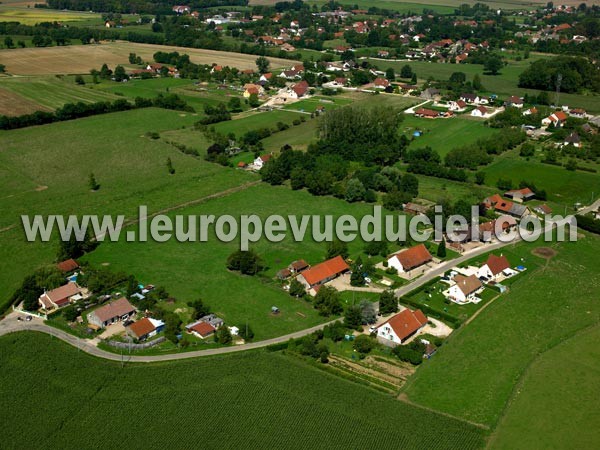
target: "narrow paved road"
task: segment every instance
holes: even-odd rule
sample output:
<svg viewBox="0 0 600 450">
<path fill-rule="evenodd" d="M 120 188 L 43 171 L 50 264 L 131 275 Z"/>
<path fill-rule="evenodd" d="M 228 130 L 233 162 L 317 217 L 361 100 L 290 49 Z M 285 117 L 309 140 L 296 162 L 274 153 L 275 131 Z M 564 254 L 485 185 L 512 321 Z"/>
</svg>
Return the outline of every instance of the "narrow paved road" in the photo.
<svg viewBox="0 0 600 450">
<path fill-rule="evenodd" d="M 16 318 L 25 316 L 15 311 L 5 317 L 0 323 L 0 336 L 18 331 L 33 331 L 45 333 L 55 337 L 91 355 L 115 361 L 136 362 L 153 362 L 177 360 L 204 356 L 219 355 L 261 348 L 274 344 L 285 342 L 291 339 L 299 338 L 321 329 L 335 321 L 331 321 L 293 333 L 271 339 L 235 346 L 168 354 L 147 356 L 125 355 L 110 352 L 100 349 L 88 340 L 82 339 L 68 333 L 45 324 L 40 318 L 35 317 L 30 321 L 20 321 Z"/>
</svg>

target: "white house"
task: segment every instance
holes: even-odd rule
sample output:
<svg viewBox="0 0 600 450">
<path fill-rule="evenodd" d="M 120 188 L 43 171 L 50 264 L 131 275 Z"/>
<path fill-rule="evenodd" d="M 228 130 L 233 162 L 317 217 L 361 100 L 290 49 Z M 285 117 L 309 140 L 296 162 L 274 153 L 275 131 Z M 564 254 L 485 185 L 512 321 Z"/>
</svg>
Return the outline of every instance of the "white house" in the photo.
<svg viewBox="0 0 600 450">
<path fill-rule="evenodd" d="M 449 110 L 454 111 L 460 111 L 466 108 L 467 106 L 466 102 L 460 99 L 456 101 L 450 101 L 449 104 Z"/>
<path fill-rule="evenodd" d="M 266 155 L 262 155 L 256 158 L 253 163 L 255 169 L 260 170 L 264 165 L 264 164 L 272 158 L 272 155 L 268 154 Z"/>
<path fill-rule="evenodd" d="M 478 107 L 472 110 L 471 112 L 471 116 L 476 117 L 480 117 L 480 118 L 484 117 L 489 113 L 488 109 L 483 106 L 478 106 Z"/>
<path fill-rule="evenodd" d="M 432 256 L 424 245 L 425 244 L 420 244 L 409 249 L 397 253 L 388 258 L 388 266 L 396 269 L 400 273 L 409 271 L 419 267 L 431 261 L 432 261 Z"/>
<path fill-rule="evenodd" d="M 486 263 L 481 266 L 478 271 L 477 276 L 480 277 L 484 277 L 490 280 L 494 280 L 505 270 L 510 268 L 510 264 L 505 256 L 497 256 L 490 254 Z"/>
<path fill-rule="evenodd" d="M 455 276 L 453 280 L 455 284 L 448 289 L 448 298 L 456 303 L 462 304 L 472 302 L 476 297 L 477 292 L 483 287 L 479 279 L 474 274 L 467 277 L 459 274 Z"/>
<path fill-rule="evenodd" d="M 385 345 L 392 346 L 400 345 L 426 325 L 428 321 L 427 317 L 419 310 L 413 311 L 406 309 L 395 315 L 377 328 L 377 337 L 379 341 Z"/>
</svg>

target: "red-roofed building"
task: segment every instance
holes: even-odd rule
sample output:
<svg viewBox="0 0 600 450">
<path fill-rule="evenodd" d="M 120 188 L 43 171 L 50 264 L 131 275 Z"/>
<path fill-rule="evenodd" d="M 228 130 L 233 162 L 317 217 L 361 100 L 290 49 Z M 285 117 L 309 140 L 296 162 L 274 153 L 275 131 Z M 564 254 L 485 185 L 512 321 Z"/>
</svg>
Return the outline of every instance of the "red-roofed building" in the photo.
<svg viewBox="0 0 600 450">
<path fill-rule="evenodd" d="M 155 330 L 155 326 L 150 320 L 149 318 L 143 318 L 127 326 L 127 334 L 138 340 L 144 340 L 150 336 Z"/>
<path fill-rule="evenodd" d="M 341 256 L 336 257 L 316 265 L 309 269 L 302 272 L 296 279 L 303 284 L 307 289 L 311 289 L 334 279 L 340 275 L 351 269 Z"/>
<path fill-rule="evenodd" d="M 70 282 L 66 284 L 50 291 L 45 292 L 40 296 L 38 301 L 41 307 L 45 310 L 57 309 L 68 305 L 77 296 L 81 294 L 82 290 L 75 282 Z"/>
<path fill-rule="evenodd" d="M 79 264 L 73 259 L 68 259 L 66 260 L 61 262 L 57 264 L 58 269 L 66 273 L 72 272 L 78 269 L 79 268 Z"/>
<path fill-rule="evenodd" d="M 426 325 L 428 321 L 426 316 L 419 310 L 413 311 L 406 309 L 395 315 L 377 328 L 377 336 L 379 341 L 385 345 L 393 346 L 402 344 Z"/>
<path fill-rule="evenodd" d="M 399 272 L 408 272 L 424 265 L 432 261 L 432 256 L 423 243 L 406 250 L 393 254 L 388 260 L 388 266 L 394 268 Z"/>
<path fill-rule="evenodd" d="M 190 333 L 199 338 L 204 339 L 210 336 L 215 333 L 216 329 L 214 326 L 207 322 L 202 320 L 186 326 L 186 330 Z"/>
<path fill-rule="evenodd" d="M 510 268 L 510 264 L 506 257 L 502 255 L 498 256 L 490 254 L 485 264 L 480 267 L 477 273 L 477 277 L 484 277 L 490 280 L 494 280 L 505 270 Z"/>
<path fill-rule="evenodd" d="M 292 90 L 298 98 L 303 97 L 307 93 L 309 89 L 309 85 L 307 81 L 303 80 L 298 83 L 295 84 L 292 88 Z"/>
<path fill-rule="evenodd" d="M 436 118 L 440 116 L 440 112 L 424 108 L 420 108 L 416 110 L 415 109 L 414 115 L 417 117 L 429 118 L 430 119 Z"/>
<path fill-rule="evenodd" d="M 558 111 L 545 118 L 541 121 L 542 125 L 548 126 L 552 124 L 556 127 L 561 127 L 568 117 L 566 113 L 562 111 Z"/>
</svg>

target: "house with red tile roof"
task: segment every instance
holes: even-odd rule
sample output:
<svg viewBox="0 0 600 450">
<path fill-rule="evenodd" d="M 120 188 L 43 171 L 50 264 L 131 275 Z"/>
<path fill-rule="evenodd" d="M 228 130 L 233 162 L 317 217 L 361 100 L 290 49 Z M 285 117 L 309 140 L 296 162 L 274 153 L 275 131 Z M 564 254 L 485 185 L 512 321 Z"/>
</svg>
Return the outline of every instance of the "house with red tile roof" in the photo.
<svg viewBox="0 0 600 450">
<path fill-rule="evenodd" d="M 498 256 L 490 254 L 486 262 L 479 269 L 477 273 L 477 277 L 484 277 L 490 280 L 494 280 L 505 270 L 510 268 L 510 264 L 507 258 L 503 255 Z"/>
<path fill-rule="evenodd" d="M 137 340 L 142 341 L 146 339 L 155 335 L 164 329 L 165 323 L 159 320 L 154 319 L 145 317 L 127 326 L 126 329 L 127 334 Z"/>
<path fill-rule="evenodd" d="M 57 268 L 63 272 L 67 273 L 72 272 L 78 269 L 79 265 L 76 260 L 72 259 L 67 259 L 67 260 L 60 262 L 57 264 Z"/>
<path fill-rule="evenodd" d="M 406 250 L 404 250 L 394 254 L 387 259 L 388 267 L 393 267 L 399 272 L 408 272 L 424 265 L 432 261 L 432 256 L 423 243 Z"/>
<path fill-rule="evenodd" d="M 566 113 L 562 111 L 558 111 L 545 118 L 541 121 L 542 125 L 548 126 L 552 124 L 556 127 L 561 127 L 568 117 Z"/>
<path fill-rule="evenodd" d="M 303 284 L 308 289 L 312 289 L 336 278 L 340 275 L 350 270 L 350 268 L 341 256 L 336 256 L 336 257 L 323 262 L 303 271 L 296 279 Z"/>
<path fill-rule="evenodd" d="M 216 330 L 214 326 L 207 322 L 202 320 L 201 320 L 186 326 L 186 330 L 191 334 L 201 339 L 204 339 L 214 334 Z"/>
<path fill-rule="evenodd" d="M 526 188 L 510 190 L 505 193 L 504 196 L 513 200 L 520 202 L 530 200 L 535 198 L 535 193 L 531 189 L 526 187 Z"/>
<path fill-rule="evenodd" d="M 414 310 L 406 309 L 395 315 L 377 328 L 377 337 L 379 342 L 389 346 L 394 346 L 402 344 L 426 325 L 428 321 L 427 317 L 419 310 Z"/>
<path fill-rule="evenodd" d="M 60 308 L 68 305 L 78 297 L 82 293 L 82 289 L 74 282 L 70 282 L 66 284 L 50 291 L 45 292 L 39 297 L 38 302 L 43 309 L 47 311 Z"/>
</svg>

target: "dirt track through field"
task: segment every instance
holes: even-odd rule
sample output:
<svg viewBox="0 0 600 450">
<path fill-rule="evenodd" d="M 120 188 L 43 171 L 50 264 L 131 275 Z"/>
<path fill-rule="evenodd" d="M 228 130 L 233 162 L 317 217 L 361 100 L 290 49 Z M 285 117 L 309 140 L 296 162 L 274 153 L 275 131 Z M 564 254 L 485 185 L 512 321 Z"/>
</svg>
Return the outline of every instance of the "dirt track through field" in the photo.
<svg viewBox="0 0 600 450">
<path fill-rule="evenodd" d="M 32 48 L 5 50 L 0 50 L 0 64 L 5 64 L 7 73 L 21 75 L 64 74 L 88 74 L 91 69 L 100 69 L 103 63 L 107 63 L 112 70 L 117 65 L 129 66 L 128 57 L 130 52 L 135 53 L 145 61 L 153 62 L 153 54 L 158 51 L 171 52 L 176 51 L 182 54 L 188 54 L 192 62 L 199 64 L 215 64 L 236 67 L 240 69 L 256 69 L 256 56 L 237 53 L 210 50 L 146 44 L 119 41 L 92 45 L 74 45 L 62 47 Z M 268 57 L 272 68 L 288 67 L 299 62 L 295 61 Z"/>
<path fill-rule="evenodd" d="M 17 116 L 32 113 L 36 111 L 49 111 L 49 109 L 22 96 L 0 87 L 0 115 L 11 116 Z"/>
</svg>

